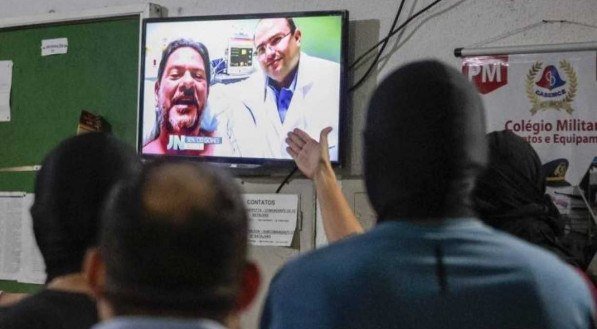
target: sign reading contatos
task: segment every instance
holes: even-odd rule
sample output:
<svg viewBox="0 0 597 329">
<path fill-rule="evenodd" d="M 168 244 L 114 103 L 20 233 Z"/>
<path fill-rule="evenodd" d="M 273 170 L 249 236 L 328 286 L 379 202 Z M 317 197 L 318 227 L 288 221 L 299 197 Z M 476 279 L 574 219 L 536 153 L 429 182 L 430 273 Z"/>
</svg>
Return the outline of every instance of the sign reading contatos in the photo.
<svg viewBox="0 0 597 329">
<path fill-rule="evenodd" d="M 252 245 L 263 246 L 290 246 L 296 229 L 298 214 L 298 195 L 280 194 L 244 194 L 243 196 L 250 219 L 249 236 L 249 240 Z"/>
</svg>

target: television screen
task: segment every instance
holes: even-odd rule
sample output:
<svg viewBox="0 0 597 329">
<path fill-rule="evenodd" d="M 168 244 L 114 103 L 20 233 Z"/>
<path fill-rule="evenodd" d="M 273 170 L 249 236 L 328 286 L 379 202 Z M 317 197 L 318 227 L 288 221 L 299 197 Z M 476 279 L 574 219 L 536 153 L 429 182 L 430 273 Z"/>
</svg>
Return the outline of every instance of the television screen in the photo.
<svg viewBox="0 0 597 329">
<path fill-rule="evenodd" d="M 143 24 L 142 59 L 138 148 L 143 157 L 178 156 L 235 164 L 292 163 L 285 140 L 289 131 L 299 127 L 317 140 L 322 129 L 329 126 L 333 128 L 328 138 L 331 162 L 338 163 L 340 159 L 345 82 L 345 54 L 348 16 L 346 11 L 288 13 L 146 19 Z"/>
</svg>

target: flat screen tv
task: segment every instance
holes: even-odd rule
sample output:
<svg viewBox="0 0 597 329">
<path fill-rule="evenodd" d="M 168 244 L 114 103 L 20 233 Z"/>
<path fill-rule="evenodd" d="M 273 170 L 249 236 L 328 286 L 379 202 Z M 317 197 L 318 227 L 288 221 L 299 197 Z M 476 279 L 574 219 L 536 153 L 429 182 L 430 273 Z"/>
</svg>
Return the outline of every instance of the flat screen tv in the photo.
<svg viewBox="0 0 597 329">
<path fill-rule="evenodd" d="M 346 59 L 348 14 L 345 10 L 318 12 L 279 13 L 221 16 L 206 16 L 147 19 L 143 21 L 140 105 L 138 131 L 138 149 L 143 158 L 167 157 L 185 157 L 235 166 L 291 165 L 293 161 L 287 150 L 286 138 L 289 131 L 299 127 L 317 140 L 322 129 L 328 126 L 334 128 L 328 137 L 330 157 L 334 164 L 340 164 L 342 157 L 342 131 L 345 118 Z"/>
</svg>

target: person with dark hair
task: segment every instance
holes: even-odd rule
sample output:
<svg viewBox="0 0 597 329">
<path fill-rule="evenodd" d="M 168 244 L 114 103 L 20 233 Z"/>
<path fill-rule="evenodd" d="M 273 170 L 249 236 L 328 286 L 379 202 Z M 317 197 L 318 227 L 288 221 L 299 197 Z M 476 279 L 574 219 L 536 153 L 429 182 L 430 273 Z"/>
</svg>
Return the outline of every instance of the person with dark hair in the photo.
<svg viewBox="0 0 597 329">
<path fill-rule="evenodd" d="M 156 100 L 156 131 L 152 133 L 153 139 L 146 142 L 142 150 L 144 154 L 210 155 L 214 153 L 214 144 L 213 139 L 194 140 L 191 147 L 186 148 L 186 137 L 213 137 L 218 124 L 214 117 L 206 115 L 208 111 L 208 99 L 211 75 L 211 65 L 207 48 L 201 43 L 185 39 L 178 39 L 171 42 L 162 53 L 162 57 L 158 69 L 158 74 L 154 89 Z"/>
<path fill-rule="evenodd" d="M 21 328 L 59 328 L 63 329 L 88 328 L 97 321 L 95 302 L 83 274 L 83 266 L 84 258 L 89 249 L 96 246 L 100 220 L 100 213 L 105 198 L 113 184 L 121 177 L 133 174 L 141 166 L 133 148 L 105 133 L 89 133 L 65 139 L 46 156 L 37 175 L 34 188 L 35 198 L 31 210 L 35 238 L 44 260 L 47 277 L 45 287 L 39 292 L 23 300 L 6 311 L 0 320 L 0 329 Z"/>
<path fill-rule="evenodd" d="M 587 283 L 573 269 L 548 252 L 483 224 L 475 215 L 471 198 L 475 180 L 487 164 L 484 109 L 480 98 L 475 89 L 460 72 L 437 61 L 428 60 L 408 64 L 391 73 L 376 89 L 369 104 L 364 137 L 364 171 L 367 193 L 378 218 L 376 227 L 365 233 L 343 239 L 290 262 L 272 280 L 261 320 L 261 328 L 522 328 L 593 328 L 595 310 Z M 298 163 L 310 156 L 303 154 L 318 142 L 293 132 L 289 137 L 289 152 Z M 314 161 L 317 179 L 334 180 L 321 161 Z"/>
<path fill-rule="evenodd" d="M 260 279 L 257 267 L 247 259 L 248 229 L 248 216 L 238 188 L 232 179 L 214 168 L 186 162 L 156 161 L 146 166 L 139 175 L 128 177 L 116 186 L 109 198 L 103 217 L 104 223 L 99 248 L 90 254 L 86 270 L 88 280 L 97 298 L 101 316 L 104 321 L 93 329 L 140 328 L 191 328 L 214 329 L 234 326 L 238 321 L 238 316 L 251 302 L 257 293 Z"/>
<path fill-rule="evenodd" d="M 299 128 L 313 134 L 328 126 L 334 127 L 330 141 L 330 155 L 333 162 L 338 160 L 337 134 L 338 130 L 338 113 L 334 109 L 338 108 L 340 103 L 340 65 L 332 61 L 312 56 L 300 50 L 303 35 L 301 30 L 290 17 L 259 19 L 254 31 L 255 55 L 260 68 L 246 80 L 232 86 L 236 90 L 241 104 L 239 113 L 232 115 L 227 133 L 235 148 L 251 155 L 256 154 L 263 157 L 290 158 L 284 141 L 287 133 L 295 128 Z M 260 142 L 244 142 L 252 134 L 259 134 Z"/>
<path fill-rule="evenodd" d="M 473 195 L 473 199 L 476 211 L 485 222 L 494 227 L 512 234 L 534 244 L 538 245 L 552 252 L 571 265 L 580 266 L 579 262 L 562 243 L 564 225 L 560 218 L 558 209 L 546 193 L 546 182 L 539 157 L 531 145 L 522 138 L 510 131 L 505 130 L 490 133 L 486 136 L 489 152 L 489 165 L 485 171 L 477 180 Z"/>
</svg>

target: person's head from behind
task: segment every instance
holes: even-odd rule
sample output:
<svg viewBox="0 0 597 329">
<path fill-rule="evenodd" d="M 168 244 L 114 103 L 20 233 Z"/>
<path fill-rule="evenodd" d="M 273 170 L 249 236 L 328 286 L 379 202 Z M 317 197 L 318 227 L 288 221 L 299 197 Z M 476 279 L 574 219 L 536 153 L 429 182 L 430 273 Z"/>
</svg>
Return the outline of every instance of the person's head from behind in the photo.
<svg viewBox="0 0 597 329">
<path fill-rule="evenodd" d="M 294 71 L 298 65 L 300 54 L 301 36 L 301 31 L 296 26 L 292 18 L 271 18 L 259 20 L 255 30 L 254 41 L 255 49 L 258 61 L 265 74 L 272 79 L 279 85 L 286 86 L 289 82 L 290 73 Z"/>
<path fill-rule="evenodd" d="M 531 145 L 521 137 L 510 131 L 505 130 L 492 132 L 486 135 L 489 152 L 489 163 L 487 168 L 478 178 L 473 194 L 475 207 L 481 218 L 493 226 L 504 227 L 509 220 L 525 218 L 528 224 L 528 218 L 541 219 L 558 235 L 564 232 L 559 217 L 559 211 L 546 193 L 546 184 L 545 175 L 542 170 L 541 161 L 538 155 Z"/>
<path fill-rule="evenodd" d="M 413 219 L 473 216 L 470 194 L 476 177 L 486 163 L 484 108 L 476 91 L 460 72 L 436 61 L 421 61 L 406 65 L 393 72 L 378 86 L 370 102 L 364 134 L 364 152 L 365 180 L 370 200 L 380 220 L 407 218 Z"/>
<path fill-rule="evenodd" d="M 207 48 L 201 43 L 185 39 L 179 39 L 171 42 L 163 52 L 158 71 L 158 75 L 154 88 L 158 112 L 159 127 L 169 133 L 180 134 L 188 134 L 198 129 L 200 123 L 200 119 L 207 102 L 210 80 L 210 61 Z"/>
<path fill-rule="evenodd" d="M 96 246 L 100 222 L 100 213 L 104 200 L 113 184 L 122 176 L 133 173 L 140 165 L 134 149 L 112 136 L 101 133 L 89 133 L 65 139 L 46 156 L 37 175 L 34 188 L 35 198 L 31 211 L 35 237 L 45 262 L 48 283 L 58 277 L 81 272 L 84 256 L 88 248 Z"/>
<path fill-rule="evenodd" d="M 88 267 L 88 278 L 100 304 L 101 316 L 105 319 L 114 316 L 141 314 L 147 315 L 192 318 L 207 318 L 225 323 L 249 305 L 256 294 L 259 283 L 259 274 L 256 266 L 247 260 L 248 218 L 238 189 L 232 179 L 213 168 L 190 163 L 158 161 L 147 165 L 138 176 L 122 180 L 110 195 L 105 211 L 99 252 L 93 255 Z"/>
</svg>

